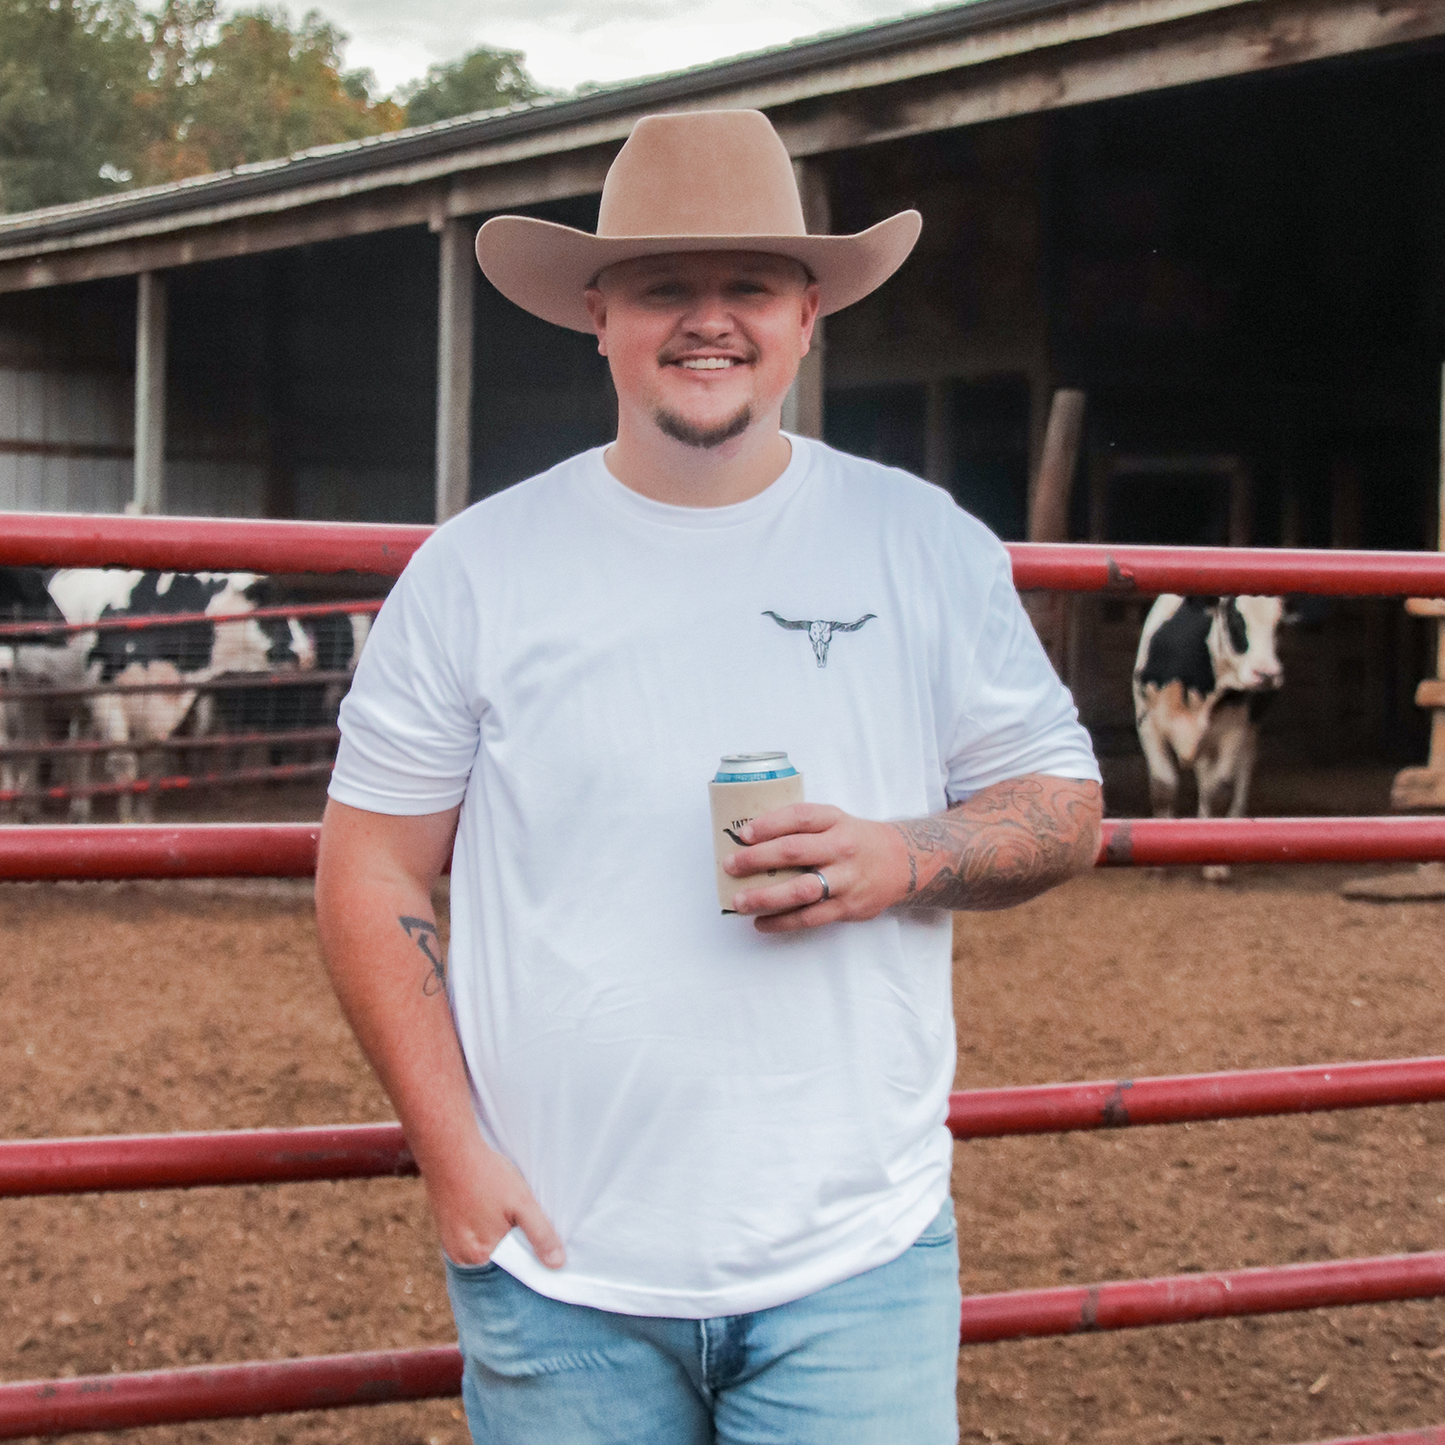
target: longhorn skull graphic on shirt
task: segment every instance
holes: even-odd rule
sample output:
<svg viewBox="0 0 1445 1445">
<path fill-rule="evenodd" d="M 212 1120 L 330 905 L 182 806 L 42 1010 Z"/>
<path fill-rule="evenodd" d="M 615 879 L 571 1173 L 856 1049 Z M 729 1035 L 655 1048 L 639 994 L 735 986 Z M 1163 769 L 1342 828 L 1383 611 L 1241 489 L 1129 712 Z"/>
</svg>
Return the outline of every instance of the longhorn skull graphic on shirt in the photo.
<svg viewBox="0 0 1445 1445">
<path fill-rule="evenodd" d="M 789 620 L 770 610 L 764 610 L 763 615 L 769 616 L 782 628 L 792 630 L 806 630 L 815 654 L 818 667 L 826 667 L 830 643 L 835 634 L 858 631 L 867 621 L 875 618 L 876 614 L 869 613 L 851 623 L 822 620 Z"/>
</svg>

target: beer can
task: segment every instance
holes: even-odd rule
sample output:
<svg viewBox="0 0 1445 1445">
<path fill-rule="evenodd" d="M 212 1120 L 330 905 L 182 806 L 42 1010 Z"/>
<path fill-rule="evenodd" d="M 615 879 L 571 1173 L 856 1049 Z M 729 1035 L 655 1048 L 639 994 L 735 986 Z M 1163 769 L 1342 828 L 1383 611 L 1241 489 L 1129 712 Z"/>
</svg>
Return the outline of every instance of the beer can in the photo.
<svg viewBox="0 0 1445 1445">
<path fill-rule="evenodd" d="M 742 827 L 759 815 L 804 800 L 803 775 L 792 766 L 785 751 L 724 755 L 709 788 L 718 894 L 723 913 L 734 912 L 732 904 L 736 894 L 749 888 L 795 876 L 806 870 L 795 868 L 781 868 L 746 877 L 734 877 L 723 871 L 723 861 L 744 845 L 739 835 Z"/>
</svg>

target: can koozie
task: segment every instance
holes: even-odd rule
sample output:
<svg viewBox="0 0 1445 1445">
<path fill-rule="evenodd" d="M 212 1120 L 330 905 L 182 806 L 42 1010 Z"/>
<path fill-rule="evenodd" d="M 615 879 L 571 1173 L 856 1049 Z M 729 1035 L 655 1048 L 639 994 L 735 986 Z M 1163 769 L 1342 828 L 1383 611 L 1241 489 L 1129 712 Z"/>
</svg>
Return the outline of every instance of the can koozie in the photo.
<svg viewBox="0 0 1445 1445">
<path fill-rule="evenodd" d="M 723 871 L 723 861 L 744 845 L 738 835 L 744 825 L 763 813 L 804 800 L 803 777 L 789 762 L 786 752 L 766 752 L 724 756 L 709 786 L 718 895 L 723 913 L 733 913 L 732 902 L 738 892 L 769 882 L 777 882 L 807 870 L 784 867 L 748 877 L 734 877 Z"/>
</svg>

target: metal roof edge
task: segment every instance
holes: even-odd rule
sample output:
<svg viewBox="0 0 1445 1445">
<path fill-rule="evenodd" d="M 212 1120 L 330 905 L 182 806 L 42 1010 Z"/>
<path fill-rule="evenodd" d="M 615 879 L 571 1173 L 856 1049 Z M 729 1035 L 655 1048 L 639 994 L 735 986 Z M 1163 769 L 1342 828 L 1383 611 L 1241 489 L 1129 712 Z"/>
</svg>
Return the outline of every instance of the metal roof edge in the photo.
<svg viewBox="0 0 1445 1445">
<path fill-rule="evenodd" d="M 548 100 L 325 147 L 122 195 L 103 197 L 0 219 L 0 248 L 13 257 L 26 244 L 134 224 L 176 212 L 216 206 L 341 179 L 381 167 L 406 167 L 452 153 L 602 119 L 643 107 L 699 98 L 711 92 L 761 83 L 801 71 L 818 70 L 914 46 L 924 46 L 1019 21 L 1090 6 L 1089 0 L 967 0 L 962 4 L 835 33 L 561 100 Z M 1228 8 L 1241 0 L 1219 0 L 1219 8 Z"/>
</svg>

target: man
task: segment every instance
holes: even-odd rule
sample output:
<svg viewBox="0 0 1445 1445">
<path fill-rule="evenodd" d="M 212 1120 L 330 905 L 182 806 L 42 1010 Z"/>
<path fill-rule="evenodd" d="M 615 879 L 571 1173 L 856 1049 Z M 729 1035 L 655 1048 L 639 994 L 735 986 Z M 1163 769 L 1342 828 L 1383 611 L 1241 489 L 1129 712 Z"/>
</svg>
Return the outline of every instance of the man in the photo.
<svg viewBox="0 0 1445 1445">
<path fill-rule="evenodd" d="M 380 615 L 346 703 L 316 886 L 323 944 L 342 1005 L 394 1103 L 422 1172 L 444 1252 L 466 1365 L 464 1395 L 473 1438 L 488 1445 L 940 1444 L 958 1437 L 953 1398 L 959 1296 L 945 1114 L 954 1068 L 949 909 L 1008 907 L 1090 866 L 1098 844 L 1099 778 L 1087 741 L 1020 608 L 1003 548 L 936 487 L 780 432 L 780 410 L 818 316 L 862 297 L 902 264 L 920 225 L 911 211 L 853 237 L 807 237 L 786 151 L 756 111 L 645 118 L 608 173 L 597 237 L 521 217 L 491 220 L 477 238 L 480 264 L 503 293 L 549 321 L 595 332 L 618 392 L 618 440 L 473 506 L 420 548 Z M 706 784 L 722 753 L 786 748 L 815 800 L 757 818 L 728 866 L 740 878 L 784 866 L 807 870 L 739 895 L 736 918 L 717 909 Z M 429 893 L 452 858 L 450 968 L 440 955 Z"/>
</svg>

